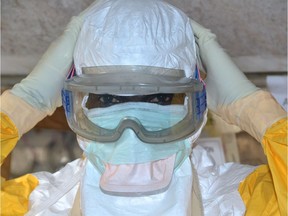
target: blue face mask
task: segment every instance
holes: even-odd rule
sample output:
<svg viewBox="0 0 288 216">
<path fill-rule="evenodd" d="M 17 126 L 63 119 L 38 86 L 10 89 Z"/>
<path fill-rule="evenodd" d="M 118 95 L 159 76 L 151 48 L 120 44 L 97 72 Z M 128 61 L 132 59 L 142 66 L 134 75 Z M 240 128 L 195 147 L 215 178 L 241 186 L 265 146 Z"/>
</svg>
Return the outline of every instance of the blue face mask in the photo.
<svg viewBox="0 0 288 216">
<path fill-rule="evenodd" d="M 110 143 L 100 143 L 87 140 L 81 137 L 78 137 L 79 144 L 83 149 L 87 157 L 102 174 L 106 163 L 118 165 L 125 164 L 134 164 L 145 163 L 167 158 L 172 155 L 176 154 L 175 164 L 174 168 L 178 168 L 186 158 L 190 155 L 192 143 L 197 139 L 200 134 L 202 126 L 194 136 L 187 139 L 165 144 L 150 144 L 142 142 L 132 130 L 128 128 L 124 131 L 121 137 L 116 142 Z M 102 127 L 114 129 L 123 118 L 136 118 L 148 130 L 160 130 L 174 125 L 185 117 L 186 113 L 184 106 L 175 105 L 163 106 L 155 104 L 143 103 L 126 103 L 104 108 L 99 108 L 90 110 L 86 110 L 86 115 L 90 121 Z M 203 125 L 206 124 L 204 120 Z"/>
<path fill-rule="evenodd" d="M 167 105 L 165 106 L 151 103 L 139 102 L 130 102 L 126 103 L 123 103 L 104 108 L 95 108 L 91 110 L 85 110 L 86 115 L 90 121 L 99 126 L 108 129 L 113 129 L 117 127 L 121 120 L 129 118 L 136 120 L 148 131 L 155 131 L 160 130 L 171 127 L 176 124 L 185 117 L 187 111 L 185 106 L 181 105 Z"/>
</svg>

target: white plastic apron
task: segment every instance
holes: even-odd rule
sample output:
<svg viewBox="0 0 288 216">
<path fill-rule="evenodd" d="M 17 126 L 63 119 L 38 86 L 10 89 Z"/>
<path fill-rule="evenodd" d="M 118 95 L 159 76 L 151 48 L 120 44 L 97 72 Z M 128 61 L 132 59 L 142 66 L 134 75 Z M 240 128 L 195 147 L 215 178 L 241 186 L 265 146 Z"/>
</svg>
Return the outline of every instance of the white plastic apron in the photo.
<svg viewBox="0 0 288 216">
<path fill-rule="evenodd" d="M 188 215 L 195 215 L 199 216 L 199 212 L 204 211 L 204 215 L 218 215 L 222 216 L 227 215 L 243 215 L 245 211 L 245 206 L 238 191 L 239 183 L 257 167 L 242 165 L 234 163 L 226 163 L 216 167 L 208 154 L 202 147 L 197 146 L 193 150 L 192 157 L 194 178 L 192 174 L 192 166 L 188 158 L 174 175 L 169 189 L 164 193 L 148 197 L 130 197 L 126 198 L 109 196 L 101 192 L 98 185 L 100 176 L 90 163 L 86 163 L 80 159 L 74 161 L 68 164 L 61 170 L 53 174 L 43 172 L 34 174 L 39 180 L 39 184 L 30 196 L 30 206 L 32 209 L 26 215 L 40 216 L 71 215 L 74 211 L 76 216 L 81 208 L 83 215 L 148 215 Z M 125 205 L 130 206 L 129 200 L 135 202 L 132 207 L 138 213 L 133 213 L 126 207 L 127 213 L 121 207 Z M 81 179 L 81 187 L 79 193 L 80 198 L 75 199 L 78 190 Z M 192 178 L 195 183 L 199 179 L 199 186 L 196 184 L 192 185 Z M 119 205 L 122 209 L 116 209 Z M 163 206 L 159 208 L 160 202 Z M 198 205 L 203 202 L 203 206 Z M 152 201 L 156 204 L 154 207 Z M 97 214 L 93 210 L 97 210 Z M 196 208 L 198 213 L 196 215 Z M 201 194 L 199 194 L 200 188 Z"/>
</svg>

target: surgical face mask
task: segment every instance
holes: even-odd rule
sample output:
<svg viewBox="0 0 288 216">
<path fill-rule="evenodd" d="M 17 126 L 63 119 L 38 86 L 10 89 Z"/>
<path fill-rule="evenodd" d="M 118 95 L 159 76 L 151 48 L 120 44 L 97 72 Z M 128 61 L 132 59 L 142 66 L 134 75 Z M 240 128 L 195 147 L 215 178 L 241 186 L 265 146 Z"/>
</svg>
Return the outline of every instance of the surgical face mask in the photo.
<svg viewBox="0 0 288 216">
<path fill-rule="evenodd" d="M 151 103 L 141 102 L 126 102 L 128 103 L 123 103 L 104 108 L 96 108 L 89 110 L 87 109 L 84 111 L 88 119 L 97 125 L 103 128 L 112 129 L 116 128 L 123 119 L 134 119 L 137 121 L 141 122 L 141 124 L 146 130 L 151 131 L 164 130 L 162 129 L 169 128 L 176 124 L 186 116 L 187 112 L 186 108 L 182 105 L 169 105 L 165 106 Z"/>
<path fill-rule="evenodd" d="M 120 138 L 115 142 L 108 143 L 90 142 L 93 145 L 89 145 L 87 150 L 91 153 L 99 158 L 99 160 L 113 164 L 128 164 L 143 163 L 157 160 L 165 158 L 177 152 L 182 151 L 185 155 L 190 153 L 190 143 L 186 143 L 182 141 L 173 142 L 159 145 L 157 144 L 145 143 L 138 139 L 134 131 L 128 128 L 124 132 Z M 138 121 L 148 130 L 160 130 L 168 127 L 178 122 L 184 118 L 186 114 L 186 110 L 180 106 L 163 106 L 155 104 L 141 103 L 126 103 L 112 106 L 107 108 L 100 108 L 92 110 L 87 110 L 86 114 L 90 121 L 91 121 L 102 127 L 111 129 L 116 127 L 123 118 L 132 118 Z M 103 171 L 103 167 L 98 167 L 99 171 Z"/>
<path fill-rule="evenodd" d="M 133 185 L 132 188 L 138 193 L 142 194 L 148 191 L 141 191 L 146 189 L 150 192 L 150 190 L 157 191 L 166 187 L 169 183 L 174 170 L 178 168 L 191 153 L 191 146 L 199 136 L 202 128 L 205 123 L 205 120 L 198 132 L 191 137 L 183 140 L 159 145 L 157 144 L 145 143 L 138 139 L 137 135 L 129 128 L 125 130 L 120 139 L 115 142 L 107 143 L 102 143 L 90 141 L 78 136 L 78 141 L 85 154 L 89 160 L 99 172 L 106 176 L 107 169 L 117 166 L 118 171 L 122 169 L 124 165 L 130 169 L 137 170 L 141 169 L 150 170 L 159 170 L 157 178 L 165 180 L 164 184 L 157 182 L 158 187 L 156 187 L 149 181 L 156 176 L 147 176 L 142 173 L 141 180 L 142 185 L 145 177 L 150 180 L 144 183 L 150 186 L 145 188 Z M 87 117 L 93 122 L 98 124 L 102 127 L 113 128 L 125 116 L 138 119 L 147 129 L 156 130 L 160 130 L 180 121 L 185 117 L 187 110 L 182 106 L 177 105 L 163 106 L 155 104 L 143 103 L 129 103 L 120 104 L 105 108 L 100 108 L 86 111 Z M 122 178 L 129 179 L 138 178 L 126 173 L 129 177 L 124 177 L 125 173 L 121 173 Z M 121 190 L 122 185 L 117 185 L 117 190 L 127 193 L 126 188 L 126 184 L 125 189 Z M 167 110 L 170 110 L 170 112 L 171 116 L 167 116 Z M 129 192 L 132 190 L 130 185 Z M 111 188 L 106 185 L 102 186 Z M 167 181 L 167 176 L 170 176 Z"/>
</svg>

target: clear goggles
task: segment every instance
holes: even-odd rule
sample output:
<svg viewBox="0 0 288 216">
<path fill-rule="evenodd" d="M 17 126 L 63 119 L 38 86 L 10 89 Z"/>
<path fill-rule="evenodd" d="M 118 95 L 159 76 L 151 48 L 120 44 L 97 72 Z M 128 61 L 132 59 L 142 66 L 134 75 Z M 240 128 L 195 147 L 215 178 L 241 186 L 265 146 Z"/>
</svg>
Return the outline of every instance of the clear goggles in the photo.
<svg viewBox="0 0 288 216">
<path fill-rule="evenodd" d="M 87 139 L 103 143 L 116 142 L 127 128 L 132 129 L 141 141 L 152 144 L 168 143 L 183 139 L 193 135 L 201 127 L 207 107 L 206 100 L 206 93 L 204 84 L 197 76 L 194 78 L 187 78 L 183 70 L 144 66 L 103 66 L 99 67 L 94 67 L 82 68 L 84 74 L 72 77 L 65 81 L 62 93 L 62 98 L 66 116 L 70 128 L 77 134 Z M 110 124 L 105 124 L 105 121 L 110 122 Z M 157 122 L 163 123 L 157 126 Z M 112 125 L 111 121 L 113 115 Z"/>
</svg>

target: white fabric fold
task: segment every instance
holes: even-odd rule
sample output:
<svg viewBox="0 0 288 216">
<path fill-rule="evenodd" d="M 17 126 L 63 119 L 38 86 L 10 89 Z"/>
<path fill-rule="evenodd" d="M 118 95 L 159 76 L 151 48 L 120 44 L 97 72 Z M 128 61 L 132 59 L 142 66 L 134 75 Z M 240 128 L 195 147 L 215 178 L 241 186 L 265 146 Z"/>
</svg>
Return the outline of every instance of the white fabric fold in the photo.
<svg viewBox="0 0 288 216">
<path fill-rule="evenodd" d="M 238 190 L 239 185 L 241 181 L 245 179 L 246 176 L 253 172 L 256 167 L 254 166 L 246 165 L 235 163 L 225 163 L 221 165 L 216 165 L 208 152 L 204 148 L 200 146 L 196 146 L 193 150 L 191 157 L 194 165 L 195 171 L 193 174 L 198 176 L 202 198 L 203 207 L 204 211 L 204 215 L 211 216 L 209 215 L 226 216 L 230 215 L 237 216 L 241 216 L 245 214 L 246 209 Z"/>
<path fill-rule="evenodd" d="M 29 200 L 29 205 L 30 209 L 25 216 L 51 216 L 68 215 L 71 210 L 77 191 L 79 187 L 79 183 L 81 179 L 83 174 L 83 170 L 85 166 L 85 160 L 81 159 L 77 159 L 68 164 L 63 168 L 57 172 L 53 174 L 46 172 L 40 172 L 32 174 L 37 177 L 39 181 L 39 185 L 35 189 L 30 195 Z"/>
<path fill-rule="evenodd" d="M 107 215 L 114 216 L 156 215 L 175 216 L 199 216 L 199 213 L 195 214 L 195 210 L 191 208 L 193 200 L 191 197 L 193 175 L 197 175 L 201 194 L 200 201 L 203 205 L 204 215 L 217 215 L 222 216 L 231 215 L 242 216 L 245 212 L 245 206 L 238 191 L 239 183 L 257 167 L 232 163 L 226 163 L 219 166 L 216 166 L 206 150 L 200 146 L 196 146 L 193 150 L 192 159 L 194 168 L 192 176 L 192 165 L 189 158 L 174 172 L 171 183 L 165 192 L 153 195 L 137 197 L 129 197 L 113 196 L 103 193 L 99 186 L 101 175 L 89 161 L 85 164 L 79 159 L 72 162 L 54 174 L 43 172 L 34 174 L 39 180 L 39 184 L 30 196 L 30 205 L 31 209 L 30 213 L 36 211 L 32 209 L 39 208 L 39 203 L 46 203 L 38 214 L 32 214 L 39 216 L 69 215 L 72 208 L 73 204 L 80 206 L 82 215 L 87 216 L 103 216 Z M 75 184 L 69 191 L 67 184 L 71 185 L 75 174 L 81 176 L 80 191 L 80 203 L 74 203 L 75 196 L 79 187 L 79 183 Z M 61 188 L 65 188 L 60 196 L 55 197 L 55 190 L 61 191 Z M 54 203 L 53 205 L 47 206 L 47 202 Z"/>
</svg>

